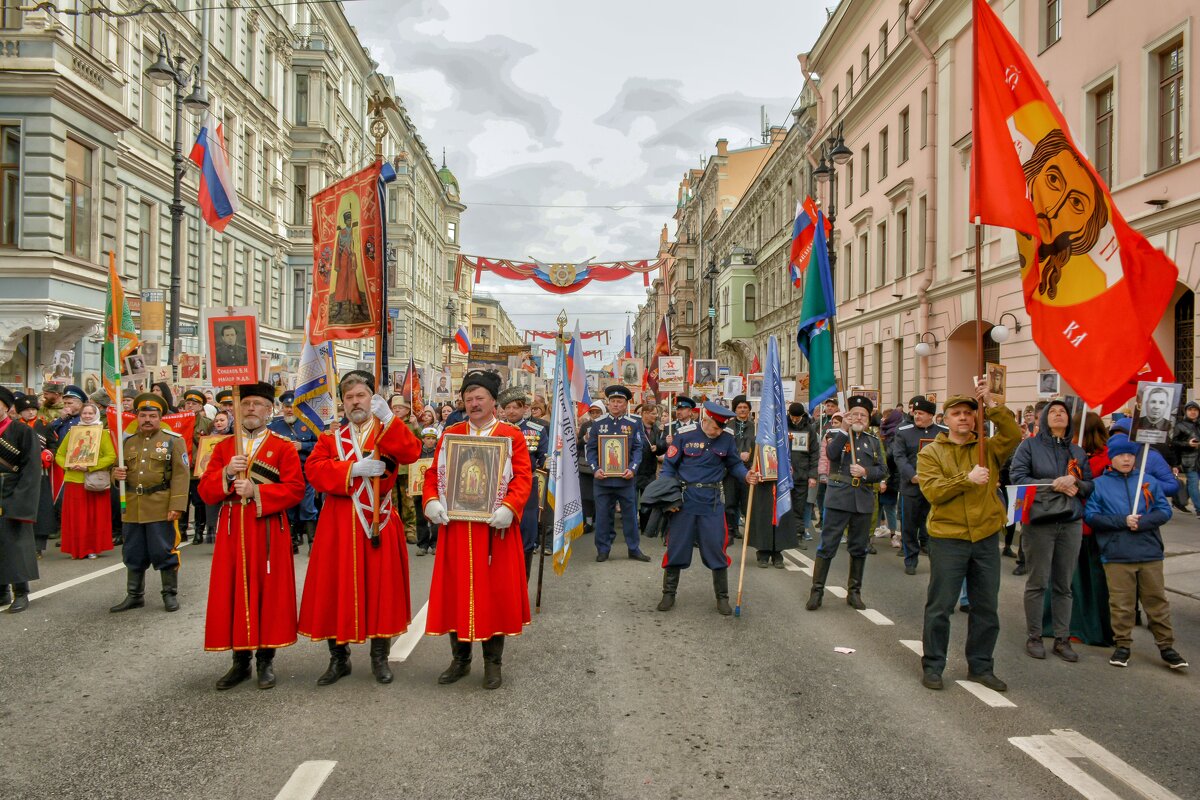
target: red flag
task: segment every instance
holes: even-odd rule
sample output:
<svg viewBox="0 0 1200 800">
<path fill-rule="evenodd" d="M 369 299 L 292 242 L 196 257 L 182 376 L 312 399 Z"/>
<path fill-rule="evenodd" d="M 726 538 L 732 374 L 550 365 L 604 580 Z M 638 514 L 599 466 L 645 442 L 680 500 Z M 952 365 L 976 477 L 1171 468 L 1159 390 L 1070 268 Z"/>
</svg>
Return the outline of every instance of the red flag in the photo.
<svg viewBox="0 0 1200 800">
<path fill-rule="evenodd" d="M 670 355 L 670 338 L 665 315 L 661 322 L 653 353 L 646 366 L 644 379 L 651 392 L 657 397 L 659 392 L 658 369 L 658 356 Z"/>
<path fill-rule="evenodd" d="M 750 369 L 751 374 L 757 374 L 762 372 L 761 364 L 758 356 L 756 352 L 754 355 Z"/>
<path fill-rule="evenodd" d="M 1076 147 L 1061 112 L 1034 67 L 985 0 L 974 0 L 974 107 L 970 210 L 972 220 L 1016 230 L 1026 308 L 1032 320 L 1033 339 L 1054 367 L 1091 407 L 1098 407 L 1150 358 L 1151 336 L 1174 291 L 1178 270 L 1174 264 L 1125 223 L 1097 172 Z"/>
<path fill-rule="evenodd" d="M 689 359 L 687 374 L 687 385 L 690 386 L 694 383 L 694 376 L 695 362 L 693 359 Z"/>
<path fill-rule="evenodd" d="M 1174 382 L 1173 372 L 1163 356 L 1157 344 L 1151 341 L 1148 361 L 1105 400 L 1097 410 L 1102 415 L 1107 415 L 1119 409 L 1126 403 L 1135 396 L 1139 381 L 1152 381 L 1160 379 L 1164 382 Z"/>
<path fill-rule="evenodd" d="M 424 408 L 423 393 L 419 371 L 415 366 L 415 360 L 411 357 L 399 390 L 415 415 L 419 415 Z"/>
</svg>

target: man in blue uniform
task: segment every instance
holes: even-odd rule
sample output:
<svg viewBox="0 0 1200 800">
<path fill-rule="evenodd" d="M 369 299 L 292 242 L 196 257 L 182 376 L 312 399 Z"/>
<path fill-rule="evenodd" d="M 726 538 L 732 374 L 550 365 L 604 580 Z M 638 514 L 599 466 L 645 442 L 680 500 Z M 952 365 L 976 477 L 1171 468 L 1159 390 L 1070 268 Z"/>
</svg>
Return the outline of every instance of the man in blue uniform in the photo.
<svg viewBox="0 0 1200 800">
<path fill-rule="evenodd" d="M 900 492 L 902 497 L 901 520 L 901 539 L 906 575 L 915 575 L 920 552 L 928 552 L 929 537 L 926 524 L 930 511 L 930 504 L 921 492 L 917 477 L 917 456 L 922 448 L 933 441 L 939 433 L 947 432 L 947 428 L 934 422 L 936 404 L 922 396 L 915 396 L 910 403 L 912 423 L 900 426 L 891 442 L 891 455 L 896 465 Z"/>
<path fill-rule="evenodd" d="M 702 561 L 713 573 L 713 583 L 719 614 L 733 614 L 728 599 L 728 568 L 730 560 L 725 551 L 728 539 L 722 495 L 722 484 L 727 475 L 736 480 L 754 484 L 759 482 L 758 472 L 749 472 L 739 453 L 733 435 L 722 428 L 734 415 L 732 411 L 713 402 L 707 402 L 698 428 L 680 434 L 668 449 L 663 463 L 662 478 L 677 478 L 682 484 L 682 498 L 679 510 L 671 514 L 667 534 L 667 551 L 664 558 L 663 596 L 657 608 L 661 612 L 673 608 L 681 570 L 690 566 L 694 541 L 698 541 Z"/>
<path fill-rule="evenodd" d="M 605 390 L 608 412 L 597 419 L 589 428 L 586 446 L 586 459 L 593 472 L 595 512 L 595 539 L 598 563 L 606 561 L 615 538 L 615 506 L 620 505 L 623 532 L 630 559 L 647 562 L 651 559 L 640 551 L 635 475 L 643 458 L 643 437 L 640 432 L 641 420 L 625 413 L 632 394 L 625 386 L 613 385 Z M 623 442 L 619 440 L 600 437 L 623 437 Z"/>
<path fill-rule="evenodd" d="M 847 603 L 858 610 L 866 609 L 860 595 L 870 535 L 870 525 L 876 502 L 875 486 L 887 476 L 887 467 L 879 439 L 866 432 L 874 404 L 866 396 L 856 395 L 847 399 L 847 410 L 844 417 L 850 428 L 849 432 L 838 430 L 830 436 L 826 449 L 830 464 L 820 540 L 813 572 L 812 586 L 806 608 L 811 611 L 820 608 L 830 563 L 837 553 L 843 533 L 848 533 L 847 547 L 851 560 L 847 590 Z"/>
<path fill-rule="evenodd" d="M 308 457 L 319 437 L 302 421 L 294 413 L 294 393 L 289 391 L 282 394 L 279 398 L 282 408 L 282 415 L 272 420 L 267 427 L 269 431 L 293 442 L 300 460 L 302 475 Z M 305 494 L 300 504 L 287 510 L 289 524 L 292 534 L 292 548 L 294 554 L 299 552 L 299 547 L 302 537 L 307 536 L 310 549 L 314 538 L 318 511 L 314 489 L 305 477 Z"/>
<path fill-rule="evenodd" d="M 688 396 L 680 395 L 674 399 L 674 410 L 675 420 L 663 426 L 660 450 L 664 452 L 671 443 L 674 437 L 682 433 L 698 429 L 696 422 L 693 417 L 696 412 L 696 402 Z"/>
<path fill-rule="evenodd" d="M 533 476 L 532 488 L 521 516 L 520 523 L 527 579 L 531 573 L 533 557 L 538 545 L 539 511 L 541 498 L 538 472 L 542 472 L 541 479 L 545 479 L 546 462 L 549 452 L 549 424 L 544 420 L 525 418 L 530 398 L 523 388 L 511 387 L 501 392 L 497 401 L 506 419 L 522 431 L 528 448 Z"/>
</svg>

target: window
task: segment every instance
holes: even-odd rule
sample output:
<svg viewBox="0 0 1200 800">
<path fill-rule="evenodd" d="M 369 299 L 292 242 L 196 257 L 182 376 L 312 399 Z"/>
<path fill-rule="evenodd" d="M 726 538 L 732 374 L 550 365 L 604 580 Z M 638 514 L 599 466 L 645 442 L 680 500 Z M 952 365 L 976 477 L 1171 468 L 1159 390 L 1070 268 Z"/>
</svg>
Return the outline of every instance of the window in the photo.
<svg viewBox="0 0 1200 800">
<path fill-rule="evenodd" d="M 894 406 L 905 402 L 903 362 L 904 364 L 904 339 L 894 339 L 893 343 L 892 362 L 891 366 L 892 370 Z"/>
<path fill-rule="evenodd" d="M 858 294 L 863 296 L 868 290 L 870 253 L 869 246 L 869 236 L 864 232 L 859 238 L 859 279 Z"/>
<path fill-rule="evenodd" d="M 1089 0 L 1089 15 L 1107 4 L 1110 0 Z"/>
<path fill-rule="evenodd" d="M 84 145 L 71 139 L 66 140 L 65 217 L 65 253 L 85 260 L 90 256 L 92 204 L 92 150 Z"/>
<path fill-rule="evenodd" d="M 927 226 L 928 222 L 927 217 L 927 198 L 923 196 L 919 198 L 918 207 L 918 251 L 916 263 L 913 266 L 913 273 L 918 272 L 924 269 L 927 262 Z"/>
<path fill-rule="evenodd" d="M 686 279 L 691 281 L 695 280 L 695 274 L 694 259 L 686 259 Z"/>
<path fill-rule="evenodd" d="M 298 330 L 303 329 L 307 315 L 306 288 L 306 273 L 304 269 L 293 269 L 292 274 L 293 285 L 292 290 L 292 312 L 291 327 Z"/>
<path fill-rule="evenodd" d="M 225 12 L 225 20 L 224 57 L 232 64 L 234 57 L 234 51 L 236 39 L 236 26 L 237 24 L 235 8 L 227 8 Z"/>
<path fill-rule="evenodd" d="M 832 103 L 833 111 L 836 115 L 839 109 L 839 105 L 840 93 L 839 87 L 835 86 L 832 91 Z"/>
<path fill-rule="evenodd" d="M 908 209 L 906 208 L 897 212 L 896 219 L 897 234 L 896 249 L 896 279 L 905 278 L 908 272 L 909 232 Z"/>
<path fill-rule="evenodd" d="M 851 244 L 847 243 L 844 247 L 844 252 L 841 262 L 841 266 L 843 278 L 843 290 L 841 300 L 845 301 L 853 295 L 852 285 L 853 263 L 853 253 Z"/>
<path fill-rule="evenodd" d="M 889 52 L 889 30 L 886 22 L 879 30 L 879 60 L 880 64 L 887 59 Z"/>
<path fill-rule="evenodd" d="M 882 391 L 883 386 L 882 363 L 883 347 L 882 343 L 875 343 L 872 349 L 872 361 L 873 383 L 870 385 Z M 883 409 L 878 409 L 879 413 L 882 413 Z"/>
<path fill-rule="evenodd" d="M 14 125 L 0 126 L 0 246 L 13 246 L 17 245 L 21 207 L 20 175 L 21 145 L 21 129 Z"/>
<path fill-rule="evenodd" d="M 743 293 L 743 321 L 748 322 L 753 322 L 756 318 L 756 286 L 752 283 L 748 283 L 744 286 Z"/>
<path fill-rule="evenodd" d="M 239 171 L 239 176 L 241 180 L 240 190 L 246 197 L 254 197 L 255 175 L 253 171 L 253 163 L 256 151 L 256 135 L 247 128 L 244 133 L 244 138 L 242 156 L 244 160 Z"/>
<path fill-rule="evenodd" d="M 860 71 L 863 82 L 866 83 L 870 76 L 870 54 L 869 47 L 864 47 L 861 56 L 861 67 Z"/>
<path fill-rule="evenodd" d="M 269 147 L 263 146 L 260 166 L 261 176 L 260 196 L 263 206 L 269 206 L 272 163 L 272 152 Z"/>
<path fill-rule="evenodd" d="M 293 165 L 293 225 L 303 225 L 307 223 L 307 219 L 309 202 L 307 186 L 307 177 L 308 169 L 306 165 Z"/>
<path fill-rule="evenodd" d="M 295 124 L 298 126 L 308 126 L 309 104 L 309 76 L 304 73 L 295 75 Z"/>
<path fill-rule="evenodd" d="M 870 180 L 870 152 L 869 145 L 864 145 L 861 153 L 862 163 L 861 175 L 862 179 L 862 186 L 861 190 L 863 194 L 869 192 Z"/>
<path fill-rule="evenodd" d="M 451 220 L 447 222 L 447 240 L 452 243 L 457 241 L 457 221 Z"/>
<path fill-rule="evenodd" d="M 889 133 L 887 128 L 884 128 L 879 135 L 879 179 L 884 181 L 888 176 L 889 148 Z"/>
<path fill-rule="evenodd" d="M 272 49 L 269 47 L 264 49 L 264 54 L 263 70 L 264 74 L 263 89 L 264 96 L 269 100 L 273 98 L 274 78 L 274 57 Z"/>
<path fill-rule="evenodd" d="M 153 230 L 155 218 L 153 203 L 141 202 L 138 208 L 138 287 L 139 291 L 153 287 L 154 260 L 153 255 Z"/>
<path fill-rule="evenodd" d="M 23 0 L 0 0 L 0 29 L 11 30 L 19 30 L 23 24 L 23 12 L 17 10 L 19 6 L 24 5 Z"/>
<path fill-rule="evenodd" d="M 1182 152 L 1182 112 L 1184 96 L 1183 43 L 1181 38 L 1158 53 L 1159 86 L 1158 91 L 1158 139 L 1157 168 L 1162 169 L 1180 163 Z"/>
<path fill-rule="evenodd" d="M 853 199 L 854 175 L 854 161 L 850 160 L 846 164 L 845 195 L 845 200 L 844 207 L 848 208 Z"/>
<path fill-rule="evenodd" d="M 854 94 L 853 79 L 853 70 L 852 68 L 846 71 L 846 97 L 848 104 L 852 99 Z"/>
<path fill-rule="evenodd" d="M 1045 0 L 1044 9 L 1043 41 L 1042 46 L 1044 50 L 1061 39 L 1062 13 L 1062 0 Z"/>
<path fill-rule="evenodd" d="M 876 282 L 875 286 L 883 286 L 887 281 L 887 225 L 886 220 L 877 226 L 877 233 Z"/>
<path fill-rule="evenodd" d="M 690 326 L 695 324 L 695 311 L 694 302 L 688 301 L 685 307 L 685 324 Z"/>
<path fill-rule="evenodd" d="M 928 116 L 929 104 L 928 88 L 922 90 L 920 108 L 920 147 L 923 148 L 927 146 L 928 142 Z"/>
<path fill-rule="evenodd" d="M 1093 92 L 1094 117 L 1093 136 L 1093 151 L 1094 165 L 1106 185 L 1111 185 L 1113 157 L 1112 151 L 1114 128 L 1113 110 L 1114 102 L 1114 85 L 1110 82 Z"/>
<path fill-rule="evenodd" d="M 906 163 L 909 157 L 910 125 L 910 115 L 909 108 L 905 107 L 900 113 L 898 126 L 899 146 L 898 159 L 897 164 L 900 165 Z"/>
<path fill-rule="evenodd" d="M 155 134 L 157 129 L 156 121 L 159 113 L 157 87 L 150 78 L 145 75 L 145 70 L 154 63 L 155 57 L 152 51 L 147 49 L 143 51 L 142 57 L 143 61 L 142 68 L 140 98 L 140 125 L 148 133 Z"/>
<path fill-rule="evenodd" d="M 246 43 L 245 70 L 245 76 L 248 82 L 252 87 L 256 85 L 256 76 L 255 74 L 257 46 L 257 32 L 251 28 L 247 30 Z"/>
</svg>

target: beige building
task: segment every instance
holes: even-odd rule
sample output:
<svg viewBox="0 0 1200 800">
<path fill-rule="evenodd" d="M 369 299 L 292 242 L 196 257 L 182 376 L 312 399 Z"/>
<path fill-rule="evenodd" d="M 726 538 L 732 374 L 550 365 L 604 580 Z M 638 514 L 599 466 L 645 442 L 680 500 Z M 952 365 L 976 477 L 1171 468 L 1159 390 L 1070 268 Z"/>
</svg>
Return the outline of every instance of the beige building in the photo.
<svg viewBox="0 0 1200 800">
<path fill-rule="evenodd" d="M 477 292 L 471 300 L 470 313 L 470 334 L 472 350 L 498 352 L 501 347 L 519 345 L 523 344 L 522 338 L 514 324 L 501 304 L 485 292 Z"/>
</svg>

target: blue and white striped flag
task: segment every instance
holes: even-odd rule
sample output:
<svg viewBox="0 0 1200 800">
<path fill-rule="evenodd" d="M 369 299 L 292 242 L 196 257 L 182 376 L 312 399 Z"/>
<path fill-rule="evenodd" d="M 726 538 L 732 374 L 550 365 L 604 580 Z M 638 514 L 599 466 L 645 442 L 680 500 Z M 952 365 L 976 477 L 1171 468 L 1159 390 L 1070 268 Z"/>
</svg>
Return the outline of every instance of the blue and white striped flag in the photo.
<svg viewBox="0 0 1200 800">
<path fill-rule="evenodd" d="M 309 338 L 306 324 L 305 341 L 302 351 L 295 394 L 294 407 L 296 415 L 319 437 L 334 420 L 336 412 L 336 400 L 331 382 L 333 373 L 332 364 L 333 340 L 315 346 Z"/>
<path fill-rule="evenodd" d="M 567 366 L 565 349 L 561 344 L 557 347 L 554 391 L 551 418 L 552 453 L 548 465 L 547 501 L 553 509 L 553 569 L 558 576 L 564 572 L 570 557 L 571 542 L 582 535 L 584 523 L 578 468 L 578 445 L 576 433 L 576 413 Z"/>
</svg>

